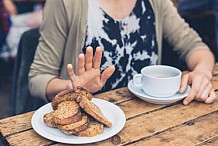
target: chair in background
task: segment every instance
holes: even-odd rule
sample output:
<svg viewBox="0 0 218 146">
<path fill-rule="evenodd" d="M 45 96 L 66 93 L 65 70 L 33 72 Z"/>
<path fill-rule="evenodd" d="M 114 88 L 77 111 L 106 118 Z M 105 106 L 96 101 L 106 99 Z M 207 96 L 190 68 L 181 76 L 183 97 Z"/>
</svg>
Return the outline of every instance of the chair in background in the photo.
<svg viewBox="0 0 218 146">
<path fill-rule="evenodd" d="M 38 44 L 39 34 L 39 30 L 37 27 L 36 29 L 32 29 L 24 33 L 21 38 L 20 41 L 16 58 L 14 66 L 13 78 L 12 83 L 12 92 L 11 107 L 12 111 L 11 114 L 14 115 L 23 113 L 38 109 L 41 106 L 46 103 L 42 99 L 33 97 L 30 94 L 28 87 L 28 75 L 31 64 L 33 61 L 35 52 Z"/>
<path fill-rule="evenodd" d="M 200 0 L 202 1 L 196 0 L 178 0 L 178 10 L 180 14 L 190 26 L 196 30 L 201 37 L 204 42 L 209 46 L 211 50 L 214 54 L 217 62 L 218 60 L 218 0 Z"/>
<path fill-rule="evenodd" d="M 182 15 L 181 13 L 182 16 L 189 25 L 196 30 L 202 39 L 209 47 L 214 54 L 215 55 L 216 63 L 218 60 L 218 48 L 216 42 L 215 25 L 215 23 L 214 14 L 209 12 L 203 14 L 195 15 Z"/>
</svg>

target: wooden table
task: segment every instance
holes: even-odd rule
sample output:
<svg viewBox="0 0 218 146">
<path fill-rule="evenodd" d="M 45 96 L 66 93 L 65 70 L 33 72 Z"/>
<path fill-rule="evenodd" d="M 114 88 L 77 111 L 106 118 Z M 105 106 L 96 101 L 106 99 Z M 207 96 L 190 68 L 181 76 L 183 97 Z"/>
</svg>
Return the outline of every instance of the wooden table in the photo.
<svg viewBox="0 0 218 146">
<path fill-rule="evenodd" d="M 198 102 L 193 102 L 189 105 L 185 106 L 180 102 L 168 105 L 157 105 L 146 103 L 132 95 L 127 88 L 123 88 L 97 95 L 94 97 L 104 99 L 114 103 L 120 107 L 125 113 L 127 120 L 125 127 L 120 133 L 106 140 L 89 145 L 101 145 L 105 146 L 116 145 L 123 145 L 154 146 L 158 145 L 165 146 L 190 146 L 194 145 L 199 146 L 207 145 L 216 146 L 218 145 L 218 101 L 210 105 Z M 0 120 L 0 130 L 2 139 L 5 144 L 22 146 L 27 145 L 35 146 L 44 145 L 49 145 L 60 146 L 65 145 L 48 140 L 38 135 L 32 128 L 30 122 L 32 116 L 34 112 L 30 112 L 25 114 L 15 116 Z M 218 64 L 217 64 L 214 71 L 213 80 L 213 85 L 217 93 L 218 89 Z"/>
</svg>

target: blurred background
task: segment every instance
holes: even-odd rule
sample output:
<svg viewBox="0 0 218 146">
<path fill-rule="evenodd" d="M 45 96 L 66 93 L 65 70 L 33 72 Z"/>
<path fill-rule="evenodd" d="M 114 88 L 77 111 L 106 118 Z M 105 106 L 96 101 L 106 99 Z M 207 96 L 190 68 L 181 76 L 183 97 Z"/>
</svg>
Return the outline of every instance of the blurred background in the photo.
<svg viewBox="0 0 218 146">
<path fill-rule="evenodd" d="M 11 115 L 12 99 L 12 86 L 14 70 L 14 66 L 17 56 L 18 48 L 21 36 L 25 32 L 32 29 L 40 27 L 41 22 L 42 18 L 42 11 L 45 1 L 43 0 L 0 0 L 0 119 Z"/>
<path fill-rule="evenodd" d="M 17 66 L 19 52 L 25 41 L 21 39 L 24 32 L 32 32 L 30 33 L 25 33 L 25 36 L 32 36 L 36 41 L 39 36 L 38 29 L 40 27 L 42 16 L 42 11 L 45 1 L 43 0 L 0 0 L 0 119 L 14 114 L 16 114 L 12 112 L 12 108 L 14 97 L 14 88 L 17 88 L 14 85 L 19 78 L 19 76 L 16 76 L 18 68 L 16 68 Z M 209 46 L 216 56 L 216 61 L 218 60 L 217 54 L 218 56 L 216 41 L 216 35 L 215 31 L 217 27 L 216 20 L 217 15 L 216 14 L 214 8 L 210 2 L 212 1 L 214 2 L 218 0 L 205 0 L 199 1 L 209 2 L 205 5 L 200 4 L 198 0 L 172 0 L 175 6 L 178 8 L 179 12 L 186 22 L 188 22 L 192 28 L 196 30 L 202 38 L 205 43 Z M 163 64 L 167 64 L 175 66 L 183 70 L 186 68 L 183 62 L 175 62 L 176 55 L 172 52 L 173 53 L 164 53 L 171 49 L 167 42 L 164 41 L 163 46 L 165 51 L 163 51 Z M 37 42 L 31 41 L 30 37 L 26 42 L 29 44 L 33 43 L 35 48 Z M 189 3 L 193 1 L 193 6 Z M 199 7 L 195 7 L 196 5 L 200 5 L 200 9 Z M 193 7 L 186 7 L 190 5 Z M 30 44 L 30 49 L 32 49 Z M 34 35 L 31 34 L 34 32 Z"/>
</svg>

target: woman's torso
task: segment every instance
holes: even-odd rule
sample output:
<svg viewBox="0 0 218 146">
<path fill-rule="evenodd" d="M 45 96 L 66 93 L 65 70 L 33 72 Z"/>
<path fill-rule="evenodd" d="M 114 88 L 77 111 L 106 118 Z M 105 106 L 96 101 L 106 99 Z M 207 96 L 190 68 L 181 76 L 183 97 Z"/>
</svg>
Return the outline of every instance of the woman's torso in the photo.
<svg viewBox="0 0 218 146">
<path fill-rule="evenodd" d="M 91 46 L 94 48 L 100 45 L 103 50 L 103 56 L 101 66 L 101 72 L 107 67 L 111 65 L 114 65 L 116 69 L 114 73 L 108 80 L 102 91 L 126 86 L 129 80 L 131 80 L 134 74 L 140 73 L 140 71 L 144 66 L 157 64 L 158 60 L 158 52 L 156 36 L 155 25 L 155 16 L 152 8 L 148 0 L 137 0 L 137 1 L 129 14 L 125 16 L 120 19 L 113 18 L 106 12 L 99 5 L 96 0 L 89 0 L 88 15 L 86 35 L 85 44 L 83 50 L 84 54 L 86 46 Z M 95 17 L 92 15 L 95 14 Z"/>
</svg>

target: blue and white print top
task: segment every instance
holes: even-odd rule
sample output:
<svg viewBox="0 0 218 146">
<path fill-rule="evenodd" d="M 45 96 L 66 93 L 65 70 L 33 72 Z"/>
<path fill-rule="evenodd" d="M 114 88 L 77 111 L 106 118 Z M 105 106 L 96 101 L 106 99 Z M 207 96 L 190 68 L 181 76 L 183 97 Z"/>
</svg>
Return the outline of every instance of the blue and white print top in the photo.
<svg viewBox="0 0 218 146">
<path fill-rule="evenodd" d="M 144 66 L 153 65 L 157 64 L 158 60 L 158 52 L 156 36 L 155 25 L 155 17 L 151 6 L 148 0 L 137 0 L 135 6 L 130 14 L 126 17 L 122 19 L 115 19 L 111 17 L 97 4 L 96 0 L 89 0 L 88 14 L 87 27 L 86 33 L 85 44 L 83 50 L 84 53 L 87 46 L 92 46 L 94 50 L 99 45 L 103 50 L 103 55 L 101 65 L 101 71 L 105 70 L 109 65 L 114 65 L 116 69 L 113 75 L 109 78 L 107 82 L 103 88 L 100 92 L 106 91 L 112 89 L 127 86 L 128 82 L 132 79 L 134 74 L 140 73 L 140 71 Z"/>
</svg>

